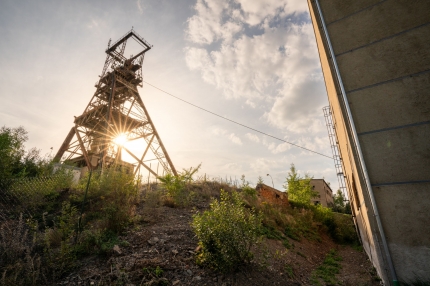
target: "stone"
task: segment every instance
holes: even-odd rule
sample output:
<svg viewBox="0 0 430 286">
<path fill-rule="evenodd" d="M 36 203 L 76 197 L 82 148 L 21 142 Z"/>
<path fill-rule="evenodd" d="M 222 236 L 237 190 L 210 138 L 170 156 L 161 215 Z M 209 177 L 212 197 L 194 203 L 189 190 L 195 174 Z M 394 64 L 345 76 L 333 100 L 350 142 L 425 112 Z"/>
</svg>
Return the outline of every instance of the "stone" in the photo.
<svg viewBox="0 0 430 286">
<path fill-rule="evenodd" d="M 118 245 L 114 245 L 113 250 L 116 254 L 122 254 L 122 252 L 119 246 Z"/>
<path fill-rule="evenodd" d="M 157 237 L 153 237 L 147 241 L 149 243 L 147 244 L 154 245 L 159 242 L 159 238 Z"/>
</svg>

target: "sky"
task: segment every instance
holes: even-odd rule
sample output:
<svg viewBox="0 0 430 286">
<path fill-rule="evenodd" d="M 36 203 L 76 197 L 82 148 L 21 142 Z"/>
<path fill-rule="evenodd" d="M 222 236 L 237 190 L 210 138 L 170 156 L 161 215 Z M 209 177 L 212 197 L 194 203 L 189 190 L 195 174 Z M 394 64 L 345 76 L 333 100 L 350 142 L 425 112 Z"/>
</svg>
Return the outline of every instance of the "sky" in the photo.
<svg viewBox="0 0 430 286">
<path fill-rule="evenodd" d="M 194 104 L 225 117 L 261 131 L 327 155 L 332 156 L 322 108 L 328 105 L 327 96 L 306 0 L 177 0 L 173 1 L 137 0 L 124 1 L 0 0 L 0 125 L 10 127 L 23 126 L 29 133 L 27 148 L 36 147 L 44 154 L 56 153 L 73 124 L 73 117 L 82 113 L 95 91 L 94 85 L 101 73 L 106 56 L 105 51 L 109 39 L 116 40 L 133 28 L 154 47 L 146 53 L 143 65 L 144 81 Z M 282 190 L 292 162 L 303 177 L 306 173 L 315 178 L 325 178 L 335 191 L 338 186 L 333 160 L 290 145 L 239 126 L 186 104 L 144 83 L 139 93 L 177 170 L 203 164 L 198 174 L 237 180 L 243 175 L 254 185 L 260 175 L 267 184 Z"/>
</svg>

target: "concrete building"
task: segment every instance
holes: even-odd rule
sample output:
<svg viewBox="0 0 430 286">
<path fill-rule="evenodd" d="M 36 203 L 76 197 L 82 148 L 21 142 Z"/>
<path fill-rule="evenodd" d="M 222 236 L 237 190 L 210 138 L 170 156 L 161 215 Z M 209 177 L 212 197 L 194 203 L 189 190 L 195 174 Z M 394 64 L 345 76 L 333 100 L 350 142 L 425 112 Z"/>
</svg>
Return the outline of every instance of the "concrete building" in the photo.
<svg viewBox="0 0 430 286">
<path fill-rule="evenodd" d="M 412 283 L 418 281 L 430 283 L 430 84 L 430 1 L 406 0 L 368 0 L 356 1 L 334 0 L 307 0 L 313 24 L 338 144 L 342 158 L 342 164 L 354 217 L 365 250 L 386 285 L 398 285 L 399 281 Z"/>
<path fill-rule="evenodd" d="M 333 193 L 330 187 L 325 181 L 324 179 L 311 179 L 310 184 L 312 186 L 313 190 L 317 191 L 319 193 L 318 197 L 311 199 L 311 202 L 316 205 L 319 204 L 325 207 L 331 207 L 333 204 Z"/>
</svg>

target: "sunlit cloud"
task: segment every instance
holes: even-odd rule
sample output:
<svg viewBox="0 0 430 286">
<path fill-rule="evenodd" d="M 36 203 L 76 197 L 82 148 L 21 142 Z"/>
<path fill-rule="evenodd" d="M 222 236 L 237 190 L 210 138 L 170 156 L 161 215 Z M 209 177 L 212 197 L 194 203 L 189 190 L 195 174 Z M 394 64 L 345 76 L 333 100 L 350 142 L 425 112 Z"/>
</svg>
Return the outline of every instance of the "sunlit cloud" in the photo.
<svg viewBox="0 0 430 286">
<path fill-rule="evenodd" d="M 254 142 L 259 143 L 260 141 L 259 137 L 257 135 L 249 133 L 246 133 L 246 137 L 250 140 Z"/>
<path fill-rule="evenodd" d="M 240 138 L 233 133 L 231 133 L 228 138 L 232 141 L 231 142 L 235 143 L 233 144 L 241 145 L 243 144 Z"/>
<path fill-rule="evenodd" d="M 215 86 L 222 91 L 226 98 L 244 99 L 245 104 L 252 108 L 261 107 L 263 102 L 267 103 L 263 118 L 273 126 L 289 132 L 303 133 L 315 131 L 314 126 L 320 127 L 316 121 L 322 113 L 321 109 L 324 104 L 321 100 L 315 101 L 317 95 L 325 92 L 312 25 L 307 15 L 307 4 L 303 1 L 277 0 L 261 1 L 248 1 L 242 0 L 232 1 L 198 0 L 194 6 L 195 14 L 188 19 L 186 33 L 189 44 L 185 49 L 186 61 L 189 68 L 200 72 L 204 81 Z"/>
<path fill-rule="evenodd" d="M 141 0 L 137 0 L 136 3 L 138 11 L 139 14 L 143 14 L 143 10 Z"/>
</svg>

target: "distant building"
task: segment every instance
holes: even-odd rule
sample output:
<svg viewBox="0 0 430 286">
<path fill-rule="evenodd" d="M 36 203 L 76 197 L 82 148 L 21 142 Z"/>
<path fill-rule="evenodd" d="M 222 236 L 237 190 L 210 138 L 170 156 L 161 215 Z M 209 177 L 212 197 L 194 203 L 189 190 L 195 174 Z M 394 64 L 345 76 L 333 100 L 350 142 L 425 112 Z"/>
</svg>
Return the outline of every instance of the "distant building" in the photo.
<svg viewBox="0 0 430 286">
<path fill-rule="evenodd" d="M 288 200 L 288 195 L 286 192 L 282 192 L 264 184 L 258 184 L 256 187 L 257 193 L 261 200 L 269 202 L 269 203 L 283 206 L 287 206 L 289 205 Z"/>
<path fill-rule="evenodd" d="M 317 191 L 319 193 L 318 197 L 311 199 L 311 202 L 316 205 L 320 204 L 321 205 L 325 207 L 329 207 L 333 205 L 333 193 L 330 187 L 325 181 L 324 179 L 311 179 L 310 184 L 312 186 L 313 190 Z"/>
<path fill-rule="evenodd" d="M 414 284 L 428 284 L 430 280 L 430 211 L 430 96 L 430 1 L 380 0 L 353 1 L 331 0 L 308 0 L 309 7 L 325 83 L 345 180 L 354 220 L 365 250 L 385 285 Z"/>
</svg>

